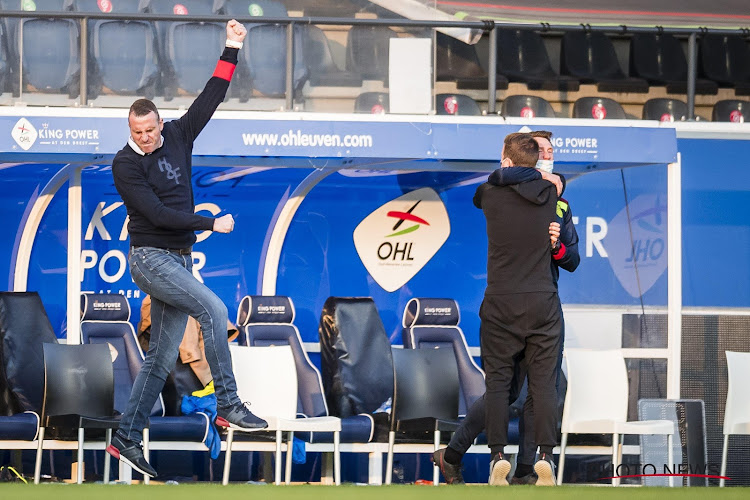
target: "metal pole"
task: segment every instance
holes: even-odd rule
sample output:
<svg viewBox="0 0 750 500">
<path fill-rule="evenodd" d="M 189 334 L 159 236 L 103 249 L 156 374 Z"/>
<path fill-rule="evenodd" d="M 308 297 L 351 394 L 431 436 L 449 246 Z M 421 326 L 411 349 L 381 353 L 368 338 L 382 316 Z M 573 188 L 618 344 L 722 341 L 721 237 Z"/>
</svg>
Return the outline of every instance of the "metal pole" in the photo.
<svg viewBox="0 0 750 500">
<path fill-rule="evenodd" d="M 291 21 L 287 26 L 287 41 L 286 76 L 286 111 L 293 111 L 294 91 L 294 30 L 295 24 Z"/>
<path fill-rule="evenodd" d="M 80 27 L 81 31 L 80 38 L 80 59 L 81 63 L 80 78 L 80 102 L 81 106 L 87 106 L 87 89 L 88 53 L 88 45 L 87 16 L 80 19 Z"/>
<path fill-rule="evenodd" d="M 697 53 L 696 46 L 697 34 L 694 32 L 690 34 L 688 41 L 688 59 L 687 92 L 687 104 L 688 112 L 687 119 L 691 121 L 695 120 L 695 92 L 697 72 Z"/>
<path fill-rule="evenodd" d="M 676 162 L 668 165 L 667 223 L 668 281 L 668 325 L 667 392 L 667 399 L 680 399 L 681 363 L 682 298 L 682 265 L 681 186 L 681 156 L 678 151 Z"/>
<path fill-rule="evenodd" d="M 71 167 L 70 171 L 68 191 L 68 234 L 67 277 L 67 344 L 81 344 L 80 329 L 80 309 L 81 275 L 82 202 L 81 174 L 83 165 Z"/>
<path fill-rule="evenodd" d="M 497 68 L 497 28 L 493 26 L 489 33 L 489 47 L 488 78 L 488 114 L 496 114 L 496 90 L 497 84 L 496 80 Z"/>
</svg>

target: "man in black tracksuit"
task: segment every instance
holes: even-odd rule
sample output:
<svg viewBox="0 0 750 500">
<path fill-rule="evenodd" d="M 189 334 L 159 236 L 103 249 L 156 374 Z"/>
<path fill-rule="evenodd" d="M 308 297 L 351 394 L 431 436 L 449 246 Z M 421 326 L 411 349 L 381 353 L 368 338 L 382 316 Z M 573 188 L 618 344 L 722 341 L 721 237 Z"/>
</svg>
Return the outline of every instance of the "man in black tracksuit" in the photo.
<svg viewBox="0 0 750 500">
<path fill-rule="evenodd" d="M 489 483 L 496 485 L 507 485 L 510 466 L 504 455 L 504 447 L 508 442 L 508 399 L 515 365 L 519 356 L 525 355 L 528 366 L 529 395 L 533 399 L 535 415 L 535 441 L 540 449 L 540 458 L 534 466 L 539 485 L 554 485 L 554 467 L 551 454 L 556 442 L 556 395 L 557 361 L 562 329 L 562 318 L 559 298 L 550 266 L 551 250 L 549 230 L 550 222 L 554 220 L 557 198 L 555 187 L 547 181 L 539 180 L 511 186 L 493 186 L 487 183 L 478 186 L 473 203 L 482 209 L 486 218 L 488 241 L 487 287 L 480 311 L 481 324 L 480 329 L 482 360 L 486 375 L 486 405 L 485 424 L 492 457 Z M 510 134 L 504 141 L 502 166 L 534 166 L 538 158 L 538 146 L 530 134 Z"/>
<path fill-rule="evenodd" d="M 214 380 L 217 405 L 216 424 L 246 430 L 267 428 L 267 422 L 254 415 L 238 397 L 226 335 L 228 310 L 219 297 L 192 275 L 192 246 L 196 241 L 195 231 L 231 232 L 235 224 L 231 213 L 215 219 L 195 214 L 192 184 L 191 159 L 194 141 L 225 97 L 247 30 L 234 19 L 227 23 L 226 46 L 213 74 L 202 92 L 181 118 L 165 123 L 160 118 L 154 103 L 146 99 L 136 100 L 130 108 L 128 119 L 130 134 L 127 145 L 115 156 L 112 166 L 115 187 L 123 200 L 129 217 L 128 230 L 130 241 L 129 261 L 131 276 L 140 289 L 151 296 L 151 338 L 145 360 L 134 382 L 129 402 L 107 452 L 147 476 L 155 477 L 156 472 L 145 459 L 141 445 L 143 428 L 148 424 L 148 417 L 170 371 L 174 367 L 189 315 L 199 321 L 202 330 L 206 357 Z"/>
</svg>

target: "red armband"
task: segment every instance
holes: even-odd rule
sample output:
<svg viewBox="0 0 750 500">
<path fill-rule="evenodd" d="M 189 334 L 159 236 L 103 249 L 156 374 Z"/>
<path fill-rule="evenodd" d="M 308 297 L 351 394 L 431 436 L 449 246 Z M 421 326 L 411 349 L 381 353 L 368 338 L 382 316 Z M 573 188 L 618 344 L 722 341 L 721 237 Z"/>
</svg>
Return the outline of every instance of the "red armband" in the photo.
<svg viewBox="0 0 750 500">
<path fill-rule="evenodd" d="M 219 60 L 212 76 L 218 77 L 227 81 L 231 81 L 232 76 L 236 66 L 235 64 L 223 60 Z"/>
<path fill-rule="evenodd" d="M 555 260 L 559 260 L 563 258 L 564 257 L 566 252 L 566 248 L 564 244 L 560 241 L 560 246 L 557 252 L 552 255 L 552 256 Z"/>
</svg>

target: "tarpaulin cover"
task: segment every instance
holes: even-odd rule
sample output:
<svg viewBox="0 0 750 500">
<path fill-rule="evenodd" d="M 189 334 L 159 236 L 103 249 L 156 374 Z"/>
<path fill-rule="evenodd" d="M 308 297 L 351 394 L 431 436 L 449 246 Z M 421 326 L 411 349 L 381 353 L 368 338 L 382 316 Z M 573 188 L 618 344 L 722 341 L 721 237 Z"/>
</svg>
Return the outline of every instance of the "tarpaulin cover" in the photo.
<svg viewBox="0 0 750 500">
<path fill-rule="evenodd" d="M 0 415 L 10 415 L 29 410 L 41 413 L 44 384 L 44 366 L 43 343 L 57 343 L 57 339 L 40 298 L 37 292 L 0 292 Z"/>
<path fill-rule="evenodd" d="M 321 359 L 323 383 L 330 415 L 343 418 L 362 413 L 373 413 L 392 397 L 393 389 L 393 366 L 390 343 L 373 300 L 368 297 L 354 298 L 330 297 L 326 300 L 321 314 L 319 330 L 321 349 Z"/>
</svg>

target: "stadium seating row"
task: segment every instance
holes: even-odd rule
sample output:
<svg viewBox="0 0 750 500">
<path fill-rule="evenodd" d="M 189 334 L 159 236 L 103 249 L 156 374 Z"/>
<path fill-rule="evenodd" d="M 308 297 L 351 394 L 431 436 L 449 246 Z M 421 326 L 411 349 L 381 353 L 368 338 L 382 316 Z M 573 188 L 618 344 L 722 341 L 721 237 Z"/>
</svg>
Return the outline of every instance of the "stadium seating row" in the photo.
<svg viewBox="0 0 750 500">
<path fill-rule="evenodd" d="M 502 100 L 500 114 L 505 117 L 537 118 L 542 117 L 558 117 L 550 103 L 541 97 L 529 95 L 511 95 Z M 572 114 L 572 118 L 615 119 L 627 119 L 628 117 L 620 104 L 612 99 L 600 97 L 584 97 L 574 101 Z M 672 122 L 687 120 L 688 111 L 686 103 L 680 100 L 663 98 L 654 98 L 647 100 L 643 107 L 642 119 Z M 477 102 L 468 96 L 459 94 L 437 94 L 435 98 L 435 112 L 439 115 L 483 115 Z M 736 100 L 720 100 L 713 107 L 712 121 L 741 123 L 750 118 L 750 101 Z M 380 92 L 366 92 L 359 95 L 355 102 L 355 111 L 359 113 L 384 114 L 389 112 L 389 94 Z"/>
<path fill-rule="evenodd" d="M 622 70 L 612 40 L 602 33 L 583 30 L 564 33 L 560 46 L 560 72 L 554 70 L 543 37 L 536 31 L 498 28 L 497 47 L 497 88 L 507 88 L 509 82 L 524 82 L 530 90 L 577 91 L 581 84 L 595 83 L 599 91 L 649 93 L 649 86 L 665 86 L 668 93 L 685 94 L 688 62 L 679 39 L 669 33 L 635 34 L 630 39 L 628 75 Z M 224 33 L 221 23 L 185 23 L 99 20 L 89 22 L 88 91 L 92 98 L 102 93 L 162 95 L 168 99 L 176 95 L 193 95 L 200 91 L 210 72 Z M 3 70 L 0 85 L 17 93 L 21 84 L 25 91 L 64 92 L 75 98 L 80 77 L 79 24 L 71 19 L 5 19 L 0 29 L 0 66 Z M 307 81 L 311 86 L 360 87 L 363 80 L 378 80 L 388 84 L 389 40 L 400 35 L 388 27 L 353 26 L 346 37 L 346 70 L 337 67 L 326 34 L 317 26 L 298 26 L 295 32 L 294 91 L 298 92 Z M 2 10 L 56 11 L 212 15 L 287 17 L 286 7 L 274 0 L 39 0 L 0 0 Z M 277 97 L 285 94 L 286 32 L 285 25 L 253 24 L 241 56 L 244 62 L 229 94 L 244 101 L 254 94 Z M 736 95 L 750 95 L 750 46 L 739 36 L 707 34 L 700 36 L 699 63 L 700 77 L 696 83 L 696 93 L 715 95 L 720 87 L 734 88 Z M 436 80 L 456 83 L 459 89 L 487 89 L 487 73 L 476 47 L 437 33 Z"/>
</svg>

